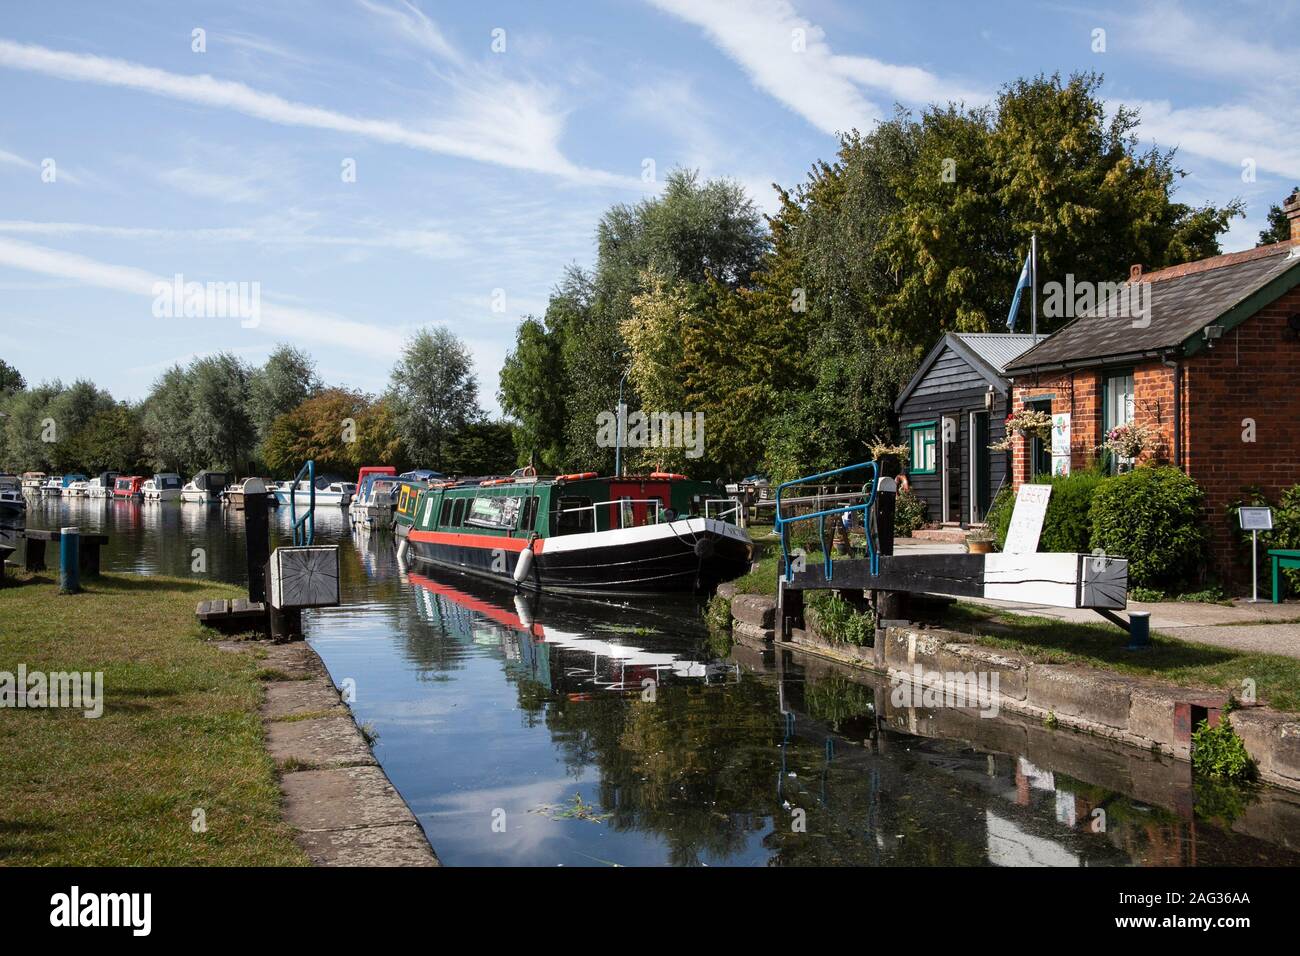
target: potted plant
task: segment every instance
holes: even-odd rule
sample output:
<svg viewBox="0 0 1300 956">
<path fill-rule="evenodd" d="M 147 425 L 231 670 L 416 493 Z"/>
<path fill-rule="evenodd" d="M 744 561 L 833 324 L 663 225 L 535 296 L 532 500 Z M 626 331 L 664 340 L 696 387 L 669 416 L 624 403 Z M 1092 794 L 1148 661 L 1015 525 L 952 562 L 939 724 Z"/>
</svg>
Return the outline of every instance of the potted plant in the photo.
<svg viewBox="0 0 1300 956">
<path fill-rule="evenodd" d="M 910 450 L 906 445 L 898 444 L 891 444 L 876 437 L 869 446 L 872 458 L 878 465 L 881 476 L 895 478 L 900 474 L 910 455 Z"/>
<path fill-rule="evenodd" d="M 994 543 L 994 534 L 986 527 L 973 529 L 968 535 L 966 544 L 968 552 L 974 554 L 986 554 L 992 552 Z"/>
<path fill-rule="evenodd" d="M 1025 408 L 1007 418 L 1005 424 L 1005 433 L 1003 439 L 988 446 L 991 450 L 1006 451 L 1010 449 L 1013 435 L 1018 434 L 1027 438 L 1036 438 L 1044 442 L 1050 442 L 1053 424 L 1051 415 L 1041 410 Z"/>
<path fill-rule="evenodd" d="M 1144 451 L 1155 451 L 1160 435 L 1152 428 L 1144 423 L 1128 422 L 1107 431 L 1104 442 L 1099 446 L 1099 450 L 1108 451 L 1122 461 L 1134 463 Z"/>
</svg>

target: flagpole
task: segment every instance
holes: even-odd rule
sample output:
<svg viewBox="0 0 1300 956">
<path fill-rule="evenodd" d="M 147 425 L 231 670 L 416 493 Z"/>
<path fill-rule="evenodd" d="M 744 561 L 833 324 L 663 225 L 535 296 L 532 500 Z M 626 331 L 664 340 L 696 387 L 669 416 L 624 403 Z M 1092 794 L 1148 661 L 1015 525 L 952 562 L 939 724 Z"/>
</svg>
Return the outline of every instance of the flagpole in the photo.
<svg viewBox="0 0 1300 956">
<path fill-rule="evenodd" d="M 1037 317 L 1036 304 L 1036 247 L 1036 234 L 1031 234 L 1031 342 L 1035 345 L 1037 341 L 1036 328 L 1036 321 Z"/>
</svg>

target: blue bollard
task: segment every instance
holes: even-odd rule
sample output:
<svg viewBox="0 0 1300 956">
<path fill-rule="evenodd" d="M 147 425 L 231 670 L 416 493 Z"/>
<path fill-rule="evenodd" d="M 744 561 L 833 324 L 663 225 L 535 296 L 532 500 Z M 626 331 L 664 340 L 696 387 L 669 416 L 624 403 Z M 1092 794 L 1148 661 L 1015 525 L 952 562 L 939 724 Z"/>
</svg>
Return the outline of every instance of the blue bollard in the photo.
<svg viewBox="0 0 1300 956">
<path fill-rule="evenodd" d="M 1139 612 L 1135 611 L 1129 613 L 1129 630 L 1130 640 L 1125 650 L 1134 651 L 1147 650 L 1151 649 L 1150 634 L 1150 612 Z"/>
<path fill-rule="evenodd" d="M 80 592 L 79 579 L 79 527 L 61 528 L 59 588 L 61 594 L 75 594 Z"/>
</svg>

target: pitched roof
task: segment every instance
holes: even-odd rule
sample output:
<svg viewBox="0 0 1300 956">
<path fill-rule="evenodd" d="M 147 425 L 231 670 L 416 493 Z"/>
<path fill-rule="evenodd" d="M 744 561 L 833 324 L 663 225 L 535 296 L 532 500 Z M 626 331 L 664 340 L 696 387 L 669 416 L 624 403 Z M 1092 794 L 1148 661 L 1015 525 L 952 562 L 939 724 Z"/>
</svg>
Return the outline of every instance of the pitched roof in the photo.
<svg viewBox="0 0 1300 956">
<path fill-rule="evenodd" d="M 1141 306 L 1150 305 L 1144 325 L 1130 316 L 1101 315 L 1097 309 L 1075 319 L 1011 362 L 1005 371 L 1015 375 L 1047 367 L 1084 366 L 1149 355 L 1184 347 L 1189 354 L 1199 351 L 1203 328 L 1216 322 L 1230 329 L 1300 282 L 1300 243 L 1285 242 L 1172 267 L 1148 274 L 1136 284 L 1149 287 L 1138 291 Z"/>
<path fill-rule="evenodd" d="M 945 350 L 950 349 L 984 378 L 991 386 L 1004 393 L 1008 390 L 1009 384 L 1004 374 L 1006 363 L 1030 347 L 1034 337 L 1028 334 L 1004 333 L 945 333 L 925 357 L 913 377 L 897 398 L 894 407 L 898 410 L 915 390 Z"/>
</svg>

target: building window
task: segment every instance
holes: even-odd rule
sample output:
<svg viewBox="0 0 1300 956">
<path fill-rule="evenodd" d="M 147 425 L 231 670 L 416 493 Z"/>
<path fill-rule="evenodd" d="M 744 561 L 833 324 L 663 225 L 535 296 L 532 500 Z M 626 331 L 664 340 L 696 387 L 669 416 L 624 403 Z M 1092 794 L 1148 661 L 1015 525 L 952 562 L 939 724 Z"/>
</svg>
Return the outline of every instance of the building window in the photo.
<svg viewBox="0 0 1300 956">
<path fill-rule="evenodd" d="M 1029 460 L 1031 467 L 1030 480 L 1039 475 L 1052 475 L 1052 467 L 1051 442 L 1050 438 L 1046 440 L 1032 436 L 1029 440 Z M 1040 411 L 1050 416 L 1052 412 L 1052 399 L 1025 402 L 1025 409 L 1033 411 Z"/>
<path fill-rule="evenodd" d="M 1111 430 L 1134 421 L 1134 375 L 1132 369 L 1107 373 L 1103 380 L 1102 411 L 1103 432 L 1102 438 L 1103 442 Z M 1134 462 L 1130 459 L 1123 459 L 1113 455 L 1108 455 L 1107 466 L 1112 474 L 1131 469 Z"/>
<path fill-rule="evenodd" d="M 912 474 L 935 474 L 936 468 L 937 421 L 909 425 L 910 441 L 910 457 L 911 465 L 908 471 Z"/>
</svg>

